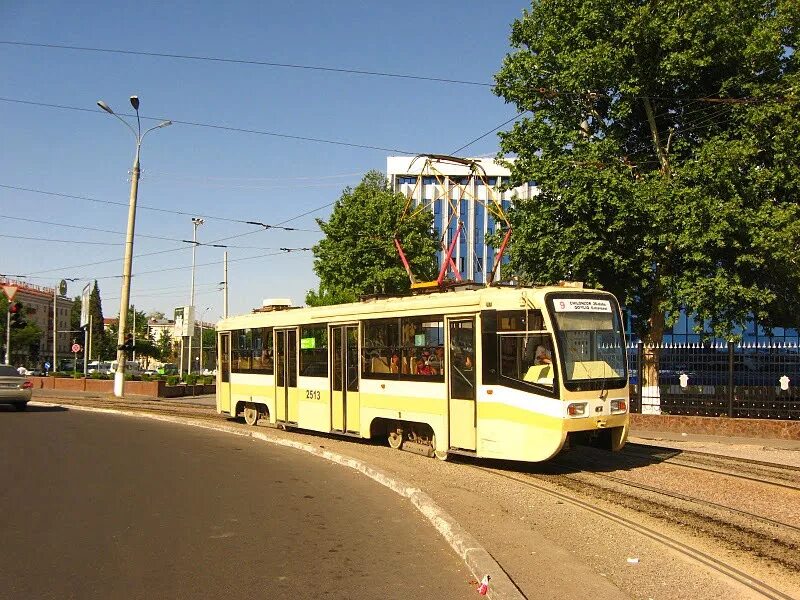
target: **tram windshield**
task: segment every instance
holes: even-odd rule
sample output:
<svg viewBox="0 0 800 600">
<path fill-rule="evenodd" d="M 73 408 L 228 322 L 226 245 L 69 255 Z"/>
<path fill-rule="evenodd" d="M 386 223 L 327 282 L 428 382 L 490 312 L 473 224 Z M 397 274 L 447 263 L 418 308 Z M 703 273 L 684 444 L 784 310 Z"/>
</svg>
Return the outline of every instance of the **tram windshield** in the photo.
<svg viewBox="0 0 800 600">
<path fill-rule="evenodd" d="M 627 379 L 624 338 L 616 305 L 609 298 L 555 298 L 550 300 L 552 313 L 564 374 L 566 388 L 575 391 L 621 387 Z"/>
</svg>

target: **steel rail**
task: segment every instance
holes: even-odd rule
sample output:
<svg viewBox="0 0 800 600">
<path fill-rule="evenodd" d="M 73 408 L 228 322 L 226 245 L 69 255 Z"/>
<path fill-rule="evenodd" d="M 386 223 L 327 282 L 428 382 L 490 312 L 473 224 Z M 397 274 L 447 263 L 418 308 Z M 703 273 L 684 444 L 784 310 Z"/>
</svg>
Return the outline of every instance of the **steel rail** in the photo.
<svg viewBox="0 0 800 600">
<path fill-rule="evenodd" d="M 794 600 L 791 596 L 706 553 L 671 538 L 652 529 L 609 511 L 598 507 L 569 495 L 525 479 L 516 477 L 500 470 L 484 467 L 473 466 L 473 468 L 526 485 L 546 494 L 607 519 L 666 546 L 726 576 L 744 586 L 771 600 Z"/>
</svg>

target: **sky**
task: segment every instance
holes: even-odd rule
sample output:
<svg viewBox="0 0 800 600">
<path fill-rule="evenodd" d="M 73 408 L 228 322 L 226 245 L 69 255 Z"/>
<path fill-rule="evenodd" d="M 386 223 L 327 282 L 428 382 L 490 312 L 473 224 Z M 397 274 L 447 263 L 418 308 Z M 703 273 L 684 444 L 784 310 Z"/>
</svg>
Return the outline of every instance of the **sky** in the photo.
<svg viewBox="0 0 800 600">
<path fill-rule="evenodd" d="M 212 243 L 228 245 L 229 314 L 247 313 L 267 298 L 287 298 L 302 306 L 306 291 L 318 287 L 311 251 L 282 252 L 280 248 L 310 248 L 322 238 L 314 218 L 327 219 L 334 201 L 370 169 L 385 171 L 387 155 L 451 152 L 515 116 L 516 109 L 493 94 L 490 86 L 206 60 L 176 59 L 154 53 L 401 74 L 490 84 L 508 51 L 510 26 L 528 5 L 520 1 L 445 0 L 393 2 L 355 1 L 112 2 L 0 1 L 0 274 L 50 288 L 62 278 L 70 279 L 68 295 L 77 296 L 85 284 L 97 279 L 106 317 L 118 314 L 134 137 L 120 121 L 96 107 L 101 99 L 136 127 L 128 96 L 139 96 L 143 130 L 165 119 L 183 122 L 150 132 L 143 141 L 130 302 L 143 312 L 160 311 L 172 316 L 175 307 L 190 303 L 192 252 L 193 216 L 205 218 L 198 230 L 195 267 L 195 303 L 198 318 L 214 322 L 222 316 L 223 251 Z M 496 133 L 466 148 L 460 155 L 493 156 L 498 150 Z M 142 52 L 150 56 L 24 45 L 20 43 Z M 246 221 L 296 228 L 292 232 L 249 225 Z"/>
</svg>

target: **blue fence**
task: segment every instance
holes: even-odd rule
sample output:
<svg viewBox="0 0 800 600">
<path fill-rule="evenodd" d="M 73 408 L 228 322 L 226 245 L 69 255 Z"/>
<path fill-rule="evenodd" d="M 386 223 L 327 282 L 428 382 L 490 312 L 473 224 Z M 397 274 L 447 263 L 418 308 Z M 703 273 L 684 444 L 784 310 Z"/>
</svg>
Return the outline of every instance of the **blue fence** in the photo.
<svg viewBox="0 0 800 600">
<path fill-rule="evenodd" d="M 704 344 L 677 344 L 645 345 L 641 342 L 627 348 L 631 378 L 631 412 L 685 415 L 800 420 L 800 346 L 795 343 L 749 344 L 722 343 Z M 658 386 L 642 386 L 645 356 L 652 354 L 658 359 Z"/>
</svg>

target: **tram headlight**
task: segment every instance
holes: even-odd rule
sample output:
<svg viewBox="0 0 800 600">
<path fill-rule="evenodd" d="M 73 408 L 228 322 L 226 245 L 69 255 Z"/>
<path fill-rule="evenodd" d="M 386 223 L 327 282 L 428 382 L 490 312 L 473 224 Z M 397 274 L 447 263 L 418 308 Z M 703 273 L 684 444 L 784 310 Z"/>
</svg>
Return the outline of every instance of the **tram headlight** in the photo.
<svg viewBox="0 0 800 600">
<path fill-rule="evenodd" d="M 625 400 L 621 400 L 611 400 L 610 404 L 610 408 L 612 413 L 623 413 L 627 411 L 627 404 Z"/>
<path fill-rule="evenodd" d="M 567 406 L 567 414 L 570 416 L 581 416 L 585 415 L 587 403 L 572 403 Z"/>
</svg>

